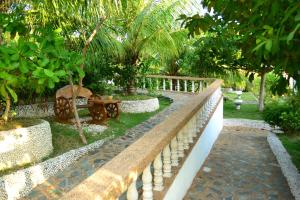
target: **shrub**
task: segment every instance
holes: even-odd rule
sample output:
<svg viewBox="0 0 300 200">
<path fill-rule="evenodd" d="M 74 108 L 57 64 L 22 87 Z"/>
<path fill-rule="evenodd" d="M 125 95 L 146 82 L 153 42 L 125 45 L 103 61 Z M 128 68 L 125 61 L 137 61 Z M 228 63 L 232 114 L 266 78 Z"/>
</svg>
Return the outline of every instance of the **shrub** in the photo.
<svg viewBox="0 0 300 200">
<path fill-rule="evenodd" d="M 265 121 L 269 123 L 271 125 L 276 126 L 274 125 L 281 126 L 282 122 L 282 121 L 281 117 L 280 117 L 282 113 L 289 113 L 290 109 L 291 109 L 289 105 L 288 104 L 284 102 L 284 103 L 277 102 L 274 102 L 267 104 L 263 113 L 263 117 Z"/>
<path fill-rule="evenodd" d="M 282 129 L 290 133 L 294 133 L 300 131 L 300 112 L 296 112 L 298 111 L 294 112 L 288 112 L 290 113 L 283 112 L 280 117 L 281 121 L 281 125 Z"/>
</svg>

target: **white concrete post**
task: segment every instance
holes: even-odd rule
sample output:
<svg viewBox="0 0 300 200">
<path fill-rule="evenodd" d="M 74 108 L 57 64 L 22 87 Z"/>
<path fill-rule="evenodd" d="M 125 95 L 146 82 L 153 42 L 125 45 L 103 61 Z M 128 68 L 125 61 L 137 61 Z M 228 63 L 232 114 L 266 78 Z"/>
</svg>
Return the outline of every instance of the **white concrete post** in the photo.
<svg viewBox="0 0 300 200">
<path fill-rule="evenodd" d="M 177 150 L 178 151 L 177 147 L 178 147 L 177 143 L 177 139 L 178 138 L 174 137 L 171 142 L 171 165 L 174 166 L 178 166 L 178 154 Z"/>
<path fill-rule="evenodd" d="M 178 78 L 177 83 L 177 90 L 179 93 L 180 89 L 180 82 Z"/>
<path fill-rule="evenodd" d="M 173 89 L 173 86 L 172 79 L 169 79 L 170 87 L 170 91 L 174 90 Z"/>
<path fill-rule="evenodd" d="M 166 177 L 170 177 L 172 176 L 171 169 L 171 154 L 170 149 L 168 144 L 164 149 L 163 152 L 163 165 L 164 163 L 163 168 L 164 172 L 163 176 Z"/>
<path fill-rule="evenodd" d="M 162 191 L 163 189 L 163 177 L 162 166 L 161 153 L 159 153 L 154 161 L 154 165 L 153 163 L 154 169 L 154 190 L 158 191 Z"/>
<path fill-rule="evenodd" d="M 199 93 L 203 91 L 203 88 L 202 81 L 199 81 Z"/>
<path fill-rule="evenodd" d="M 166 82 L 164 78 L 163 80 L 163 91 L 167 90 L 166 89 Z"/>
<path fill-rule="evenodd" d="M 182 129 L 184 130 L 183 134 L 184 138 L 183 143 L 184 141 L 184 149 L 187 150 L 189 149 L 189 135 L 188 137 L 189 133 L 189 130 L 190 132 L 188 124 Z"/>
<path fill-rule="evenodd" d="M 184 91 L 187 92 L 187 80 L 184 80 Z"/>
<path fill-rule="evenodd" d="M 143 78 L 143 89 L 147 88 L 146 87 L 146 80 L 147 79 Z"/>
<path fill-rule="evenodd" d="M 192 93 L 196 92 L 195 91 L 195 83 L 196 82 L 192 81 Z"/>
<path fill-rule="evenodd" d="M 184 140 L 182 131 L 183 130 L 179 131 L 178 135 L 177 139 L 178 137 L 178 157 L 184 157 Z"/>
<path fill-rule="evenodd" d="M 133 181 L 128 188 L 127 193 L 127 199 L 130 200 L 138 200 L 138 192 L 136 188 L 136 179 L 134 180 Z"/>
<path fill-rule="evenodd" d="M 156 79 L 156 90 L 159 90 L 159 81 L 160 80 Z"/>
<path fill-rule="evenodd" d="M 142 178 L 143 184 L 143 199 L 146 200 L 153 200 L 152 182 L 151 166 L 151 162 L 145 169 L 143 172 Z"/>
</svg>

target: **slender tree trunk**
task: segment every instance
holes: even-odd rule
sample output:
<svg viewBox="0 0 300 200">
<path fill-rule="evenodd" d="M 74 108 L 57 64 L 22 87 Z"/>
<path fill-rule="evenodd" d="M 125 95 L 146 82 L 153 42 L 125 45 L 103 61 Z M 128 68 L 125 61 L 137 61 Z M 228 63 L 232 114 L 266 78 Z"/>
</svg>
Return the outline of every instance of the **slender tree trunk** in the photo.
<svg viewBox="0 0 300 200">
<path fill-rule="evenodd" d="M 69 77 L 69 81 L 72 88 L 72 104 L 74 112 L 74 116 L 76 121 L 76 125 L 79 132 L 80 137 L 83 143 L 86 144 L 87 144 L 87 141 L 85 135 L 84 135 L 80 120 L 77 109 L 76 104 L 76 100 L 77 94 L 75 93 L 79 90 L 75 91 L 75 90 L 73 86 L 74 86 L 71 74 Z"/>
<path fill-rule="evenodd" d="M 87 40 L 82 51 L 83 58 L 84 62 L 80 66 L 83 71 L 84 65 L 84 64 L 86 57 L 87 51 L 90 45 L 90 44 L 97 33 L 101 27 L 104 22 L 106 18 L 103 18 L 96 26 L 89 38 Z M 79 84 L 80 87 L 78 88 L 82 87 L 83 77 L 80 77 Z"/>
<path fill-rule="evenodd" d="M 7 94 L 5 98 L 6 104 L 5 111 L 2 116 L 2 118 L 4 121 L 5 124 L 8 120 L 9 118 L 10 107 L 11 105 L 11 100 L 8 94 Z"/>
<path fill-rule="evenodd" d="M 267 73 L 266 72 L 262 72 L 261 75 L 260 87 L 259 98 L 259 110 L 261 113 L 264 109 L 264 105 L 265 89 L 265 82 Z"/>
</svg>

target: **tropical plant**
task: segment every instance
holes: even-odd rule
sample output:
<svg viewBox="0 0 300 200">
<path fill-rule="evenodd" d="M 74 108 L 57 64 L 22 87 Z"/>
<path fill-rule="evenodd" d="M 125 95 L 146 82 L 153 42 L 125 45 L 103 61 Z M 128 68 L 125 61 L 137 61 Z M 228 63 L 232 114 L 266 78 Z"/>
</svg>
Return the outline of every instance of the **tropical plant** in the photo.
<svg viewBox="0 0 300 200">
<path fill-rule="evenodd" d="M 296 81 L 300 79 L 299 66 L 299 53 L 300 19 L 299 2 L 295 0 L 286 1 L 282 0 L 268 1 L 269 0 L 245 1 L 204 0 L 203 5 L 208 7 L 210 11 L 213 7 L 214 13 L 213 17 L 208 15 L 201 17 L 198 15 L 191 17 L 182 16 L 186 22 L 186 26 L 192 34 L 199 32 L 199 30 L 207 30 L 208 28 L 225 22 L 227 27 L 231 28 L 234 32 L 240 36 L 239 45 L 242 51 L 242 55 L 249 64 L 246 69 L 250 71 L 258 73 L 261 77 L 260 102 L 260 110 L 263 110 L 264 90 L 266 74 L 272 70 L 281 77 L 285 71 L 289 77 L 293 77 Z M 281 79 L 280 86 L 284 88 L 288 85 L 287 79 Z M 254 76 L 252 74 L 250 78 Z M 300 81 L 297 81 L 298 85 Z"/>
</svg>

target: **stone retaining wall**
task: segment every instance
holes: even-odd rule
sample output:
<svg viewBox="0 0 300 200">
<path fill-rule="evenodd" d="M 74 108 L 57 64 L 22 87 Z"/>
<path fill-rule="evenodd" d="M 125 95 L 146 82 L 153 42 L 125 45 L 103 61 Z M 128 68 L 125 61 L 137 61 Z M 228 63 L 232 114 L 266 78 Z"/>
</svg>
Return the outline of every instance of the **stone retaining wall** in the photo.
<svg viewBox="0 0 300 200">
<path fill-rule="evenodd" d="M 144 100 L 126 101 L 122 101 L 120 105 L 120 108 L 122 112 L 131 113 L 137 113 L 150 112 L 157 111 L 155 110 L 159 109 L 159 103 L 158 98 L 153 98 L 151 99 Z"/>
<path fill-rule="evenodd" d="M 38 161 L 47 156 L 51 153 L 53 149 L 52 142 L 52 137 L 50 125 L 47 121 L 41 120 L 41 123 L 36 125 L 24 128 L 19 128 L 7 131 L 0 131 L 0 170 L 8 169 L 17 166 Z"/>
</svg>

